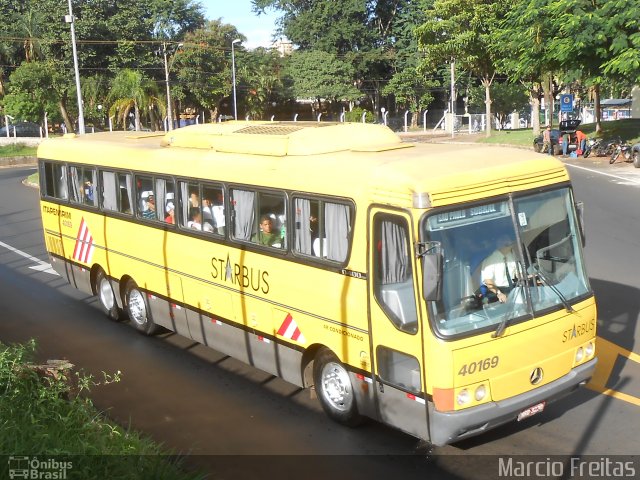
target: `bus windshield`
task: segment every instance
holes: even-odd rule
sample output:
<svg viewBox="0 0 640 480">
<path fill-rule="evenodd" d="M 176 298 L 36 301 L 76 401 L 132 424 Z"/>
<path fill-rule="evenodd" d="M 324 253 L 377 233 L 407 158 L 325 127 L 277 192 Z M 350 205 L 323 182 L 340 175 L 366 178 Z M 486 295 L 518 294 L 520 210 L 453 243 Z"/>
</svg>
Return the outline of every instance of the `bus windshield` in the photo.
<svg viewBox="0 0 640 480">
<path fill-rule="evenodd" d="M 571 304 L 590 291 L 582 257 L 578 228 L 571 192 L 567 187 L 555 190 L 520 196 L 507 200 L 475 205 L 462 209 L 437 213 L 428 217 L 423 224 L 424 238 L 428 241 L 440 243 L 443 256 L 442 294 L 440 300 L 431 303 L 435 327 L 443 335 L 447 336 L 494 329 L 499 336 L 507 325 L 533 318 L 549 311 L 562 308 L 571 309 Z"/>
</svg>

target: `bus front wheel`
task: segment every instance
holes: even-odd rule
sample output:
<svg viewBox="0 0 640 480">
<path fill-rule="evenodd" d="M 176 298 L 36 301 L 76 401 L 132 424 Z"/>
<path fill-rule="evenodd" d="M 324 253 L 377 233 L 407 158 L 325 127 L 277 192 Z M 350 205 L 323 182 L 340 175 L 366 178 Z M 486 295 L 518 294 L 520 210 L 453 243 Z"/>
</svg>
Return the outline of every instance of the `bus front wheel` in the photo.
<svg viewBox="0 0 640 480">
<path fill-rule="evenodd" d="M 349 426 L 356 426 L 362 422 L 362 418 L 358 411 L 353 387 L 347 370 L 333 352 L 323 348 L 315 358 L 313 371 L 316 392 L 323 409 L 328 416 L 339 423 Z"/>
<path fill-rule="evenodd" d="M 102 269 L 99 269 L 96 276 L 95 285 L 95 290 L 99 300 L 102 309 L 110 319 L 117 321 L 122 317 L 122 310 L 118 307 L 113 289 L 110 282 L 105 273 Z"/>
<path fill-rule="evenodd" d="M 140 332 L 146 335 L 152 335 L 157 329 L 157 327 L 150 317 L 149 312 L 148 304 L 145 298 L 145 294 L 140 290 L 135 282 L 131 280 L 127 283 L 125 299 L 126 297 L 126 308 L 132 325 Z"/>
</svg>

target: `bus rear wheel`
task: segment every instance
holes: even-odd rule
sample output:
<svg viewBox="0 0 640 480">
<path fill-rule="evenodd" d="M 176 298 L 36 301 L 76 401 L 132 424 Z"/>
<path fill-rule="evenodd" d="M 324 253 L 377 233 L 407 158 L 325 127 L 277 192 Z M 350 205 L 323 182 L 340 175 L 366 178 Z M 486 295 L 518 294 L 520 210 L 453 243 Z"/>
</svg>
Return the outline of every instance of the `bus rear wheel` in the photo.
<svg viewBox="0 0 640 480">
<path fill-rule="evenodd" d="M 315 357 L 313 372 L 316 392 L 322 407 L 326 414 L 336 422 L 349 426 L 356 426 L 362 423 L 363 418 L 358 411 L 354 391 L 348 372 L 344 366 L 330 350 L 324 349 Z"/>
<path fill-rule="evenodd" d="M 157 326 L 150 317 L 148 304 L 146 300 L 145 295 L 138 287 L 134 281 L 130 280 L 127 284 L 125 297 L 126 301 L 126 308 L 132 325 L 140 332 L 146 335 L 151 335 L 157 331 Z"/>
<path fill-rule="evenodd" d="M 117 304 L 114 292 L 110 282 L 105 273 L 102 269 L 99 269 L 96 276 L 95 283 L 95 290 L 102 309 L 109 318 L 115 321 L 117 321 L 121 319 L 123 313 Z"/>
</svg>

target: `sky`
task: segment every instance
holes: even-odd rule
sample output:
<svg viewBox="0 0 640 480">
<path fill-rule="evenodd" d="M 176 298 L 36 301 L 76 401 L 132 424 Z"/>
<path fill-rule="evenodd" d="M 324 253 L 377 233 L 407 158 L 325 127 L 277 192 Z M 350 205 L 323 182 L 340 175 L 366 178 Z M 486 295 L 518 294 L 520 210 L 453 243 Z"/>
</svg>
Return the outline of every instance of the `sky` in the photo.
<svg viewBox="0 0 640 480">
<path fill-rule="evenodd" d="M 257 15 L 252 12 L 252 4 L 251 0 L 199 0 L 205 9 L 205 14 L 208 19 L 216 19 L 222 17 L 223 22 L 234 25 L 240 33 L 247 37 L 247 41 L 243 44 L 246 48 L 251 49 L 261 46 L 264 47 L 270 47 L 272 43 L 272 35 L 275 30 L 275 22 L 278 17 L 273 11 L 268 11 L 266 15 Z"/>
</svg>

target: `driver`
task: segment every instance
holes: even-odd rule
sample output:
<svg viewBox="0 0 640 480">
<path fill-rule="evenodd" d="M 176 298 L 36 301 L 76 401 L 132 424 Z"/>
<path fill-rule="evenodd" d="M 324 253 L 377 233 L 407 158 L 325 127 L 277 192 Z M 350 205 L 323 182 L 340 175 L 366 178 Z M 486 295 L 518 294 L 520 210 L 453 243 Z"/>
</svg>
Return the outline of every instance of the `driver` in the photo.
<svg viewBox="0 0 640 480">
<path fill-rule="evenodd" d="M 498 238 L 497 243 L 497 248 L 493 253 L 483 260 L 481 267 L 481 272 L 482 284 L 478 295 L 483 303 L 489 303 L 497 300 L 501 303 L 505 303 L 507 299 L 507 293 L 512 289 L 515 284 L 515 279 L 517 270 L 516 255 L 513 249 L 514 242 L 505 233 Z"/>
</svg>

